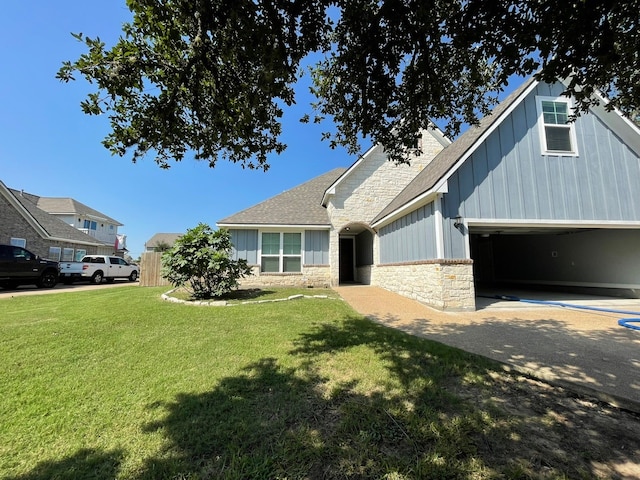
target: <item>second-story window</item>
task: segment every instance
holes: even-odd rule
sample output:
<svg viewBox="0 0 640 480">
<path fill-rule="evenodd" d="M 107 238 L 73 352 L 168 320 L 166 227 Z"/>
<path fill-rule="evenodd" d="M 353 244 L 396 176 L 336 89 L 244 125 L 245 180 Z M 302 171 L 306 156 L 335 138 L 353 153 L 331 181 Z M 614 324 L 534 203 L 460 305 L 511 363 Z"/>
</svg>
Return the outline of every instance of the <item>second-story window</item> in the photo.
<svg viewBox="0 0 640 480">
<path fill-rule="evenodd" d="M 571 107 L 568 99 L 561 98 L 541 97 L 537 97 L 537 102 L 539 117 L 541 121 L 541 127 L 540 125 L 542 153 L 546 155 L 577 155 L 575 128 L 574 122 L 570 122 Z"/>
<path fill-rule="evenodd" d="M 97 222 L 88 220 L 84 220 L 84 228 L 90 230 L 97 230 Z"/>
</svg>

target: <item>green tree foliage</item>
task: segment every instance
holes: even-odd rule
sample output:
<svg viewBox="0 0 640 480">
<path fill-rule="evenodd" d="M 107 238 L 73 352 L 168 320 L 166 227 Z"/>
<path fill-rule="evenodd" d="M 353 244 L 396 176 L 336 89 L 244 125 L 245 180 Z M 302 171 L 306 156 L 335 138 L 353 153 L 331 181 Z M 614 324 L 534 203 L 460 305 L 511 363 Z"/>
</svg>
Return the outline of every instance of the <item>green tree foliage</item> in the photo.
<svg viewBox="0 0 640 480">
<path fill-rule="evenodd" d="M 364 136 L 383 144 L 393 159 L 402 162 L 407 146 L 413 146 L 415 133 L 435 121 L 448 123 L 447 134 L 456 135 L 463 123 L 472 124 L 489 111 L 512 75 L 527 76 L 534 73 L 543 81 L 567 80 L 566 94 L 575 96 L 579 113 L 590 107 L 596 88 L 610 98 L 609 108 L 616 107 L 628 114 L 640 108 L 639 19 L 640 1 L 557 0 L 198 0 L 126 0 L 134 20 L 123 25 L 123 35 L 110 50 L 99 38 L 74 35 L 89 48 L 78 60 L 64 62 L 57 78 L 69 82 L 77 72 L 98 87 L 81 105 L 86 114 L 109 113 L 111 129 L 103 144 L 115 154 L 122 155 L 133 149 L 133 161 L 153 151 L 160 166 L 166 168 L 190 151 L 213 166 L 220 157 L 253 168 L 268 168 L 267 154 L 282 152 L 285 147 L 280 140 L 282 109 L 295 103 L 294 86 L 310 53 L 320 53 L 320 59 L 311 70 L 312 91 L 318 98 L 302 121 L 322 122 L 327 117 L 335 122 L 335 131 L 323 135 L 334 146 L 345 145 L 351 153 L 359 152 L 358 140 Z"/>
<path fill-rule="evenodd" d="M 168 242 L 160 240 L 162 241 L 158 241 L 154 247 L 154 251 L 159 252 L 165 252 L 171 249 L 171 245 Z"/>
<path fill-rule="evenodd" d="M 239 280 L 252 272 L 245 259 L 235 261 L 230 258 L 232 246 L 229 231 L 222 229 L 214 231 L 207 225 L 201 223 L 196 227 L 187 231 L 185 235 L 179 238 L 171 249 L 164 253 L 162 257 L 162 275 L 176 287 L 185 286 L 190 289 L 194 298 L 203 299 L 219 297 L 237 288 Z"/>
</svg>

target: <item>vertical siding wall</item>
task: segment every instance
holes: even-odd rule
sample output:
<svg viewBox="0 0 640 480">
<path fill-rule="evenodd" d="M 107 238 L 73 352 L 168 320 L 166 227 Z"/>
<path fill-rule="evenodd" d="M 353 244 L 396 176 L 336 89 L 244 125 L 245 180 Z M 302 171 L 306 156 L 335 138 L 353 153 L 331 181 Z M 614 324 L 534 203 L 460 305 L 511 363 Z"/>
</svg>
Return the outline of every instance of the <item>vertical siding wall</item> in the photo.
<svg viewBox="0 0 640 480">
<path fill-rule="evenodd" d="M 454 217 L 459 212 L 465 218 L 557 220 L 606 220 L 611 221 L 640 220 L 640 189 L 637 182 L 640 177 L 640 159 L 593 114 L 586 114 L 576 119 L 575 126 L 579 156 L 560 156 L 542 155 L 538 126 L 535 96 L 559 96 L 562 89 L 560 85 L 539 84 L 536 90 L 525 99 L 449 181 L 449 194 L 445 195 L 445 214 Z"/>
<path fill-rule="evenodd" d="M 257 256 L 258 244 L 258 230 L 254 229 L 233 229 L 229 231 L 231 235 L 231 241 L 233 245 L 232 254 L 232 260 L 245 259 L 251 265 L 256 265 L 258 262 Z"/>
<path fill-rule="evenodd" d="M 304 232 L 304 242 L 303 263 L 306 265 L 328 265 L 329 261 L 329 234 L 328 230 L 308 230 Z M 246 260 L 251 265 L 259 265 L 258 252 L 258 241 L 259 231 L 256 229 L 230 229 L 232 245 L 233 243 L 232 257 L 235 261 L 241 258 Z"/>
<path fill-rule="evenodd" d="M 304 257 L 303 261 L 304 265 L 329 265 L 329 230 L 309 230 L 305 231 L 304 240 Z"/>
<path fill-rule="evenodd" d="M 434 259 L 437 257 L 435 230 L 434 204 L 430 203 L 380 229 L 380 264 Z"/>
</svg>

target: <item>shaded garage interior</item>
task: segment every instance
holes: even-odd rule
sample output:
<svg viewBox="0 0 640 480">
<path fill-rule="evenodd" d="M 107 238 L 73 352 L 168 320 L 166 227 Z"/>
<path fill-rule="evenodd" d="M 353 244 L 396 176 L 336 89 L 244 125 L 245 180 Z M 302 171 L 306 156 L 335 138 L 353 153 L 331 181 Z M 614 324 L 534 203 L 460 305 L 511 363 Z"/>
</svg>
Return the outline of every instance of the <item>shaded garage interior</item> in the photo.
<svg viewBox="0 0 640 480">
<path fill-rule="evenodd" d="M 521 288 L 632 298 L 640 298 L 640 229 L 608 229 L 475 226 L 469 228 L 470 253 L 474 263 L 475 290 L 481 294 L 499 294 Z"/>
</svg>

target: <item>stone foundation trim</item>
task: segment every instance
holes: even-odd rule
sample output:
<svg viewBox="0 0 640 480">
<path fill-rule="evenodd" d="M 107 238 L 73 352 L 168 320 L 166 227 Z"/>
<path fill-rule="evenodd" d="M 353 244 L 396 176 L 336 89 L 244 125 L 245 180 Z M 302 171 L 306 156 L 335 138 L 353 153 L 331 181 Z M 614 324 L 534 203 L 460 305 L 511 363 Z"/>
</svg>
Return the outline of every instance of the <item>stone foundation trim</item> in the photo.
<svg viewBox="0 0 640 480">
<path fill-rule="evenodd" d="M 377 265 L 372 272 L 372 284 L 415 300 L 440 310 L 457 311 L 475 311 L 475 293 L 473 273 L 473 261 L 466 259 L 453 260 L 449 259 L 440 261 L 434 260 L 393 264 Z"/>
</svg>

